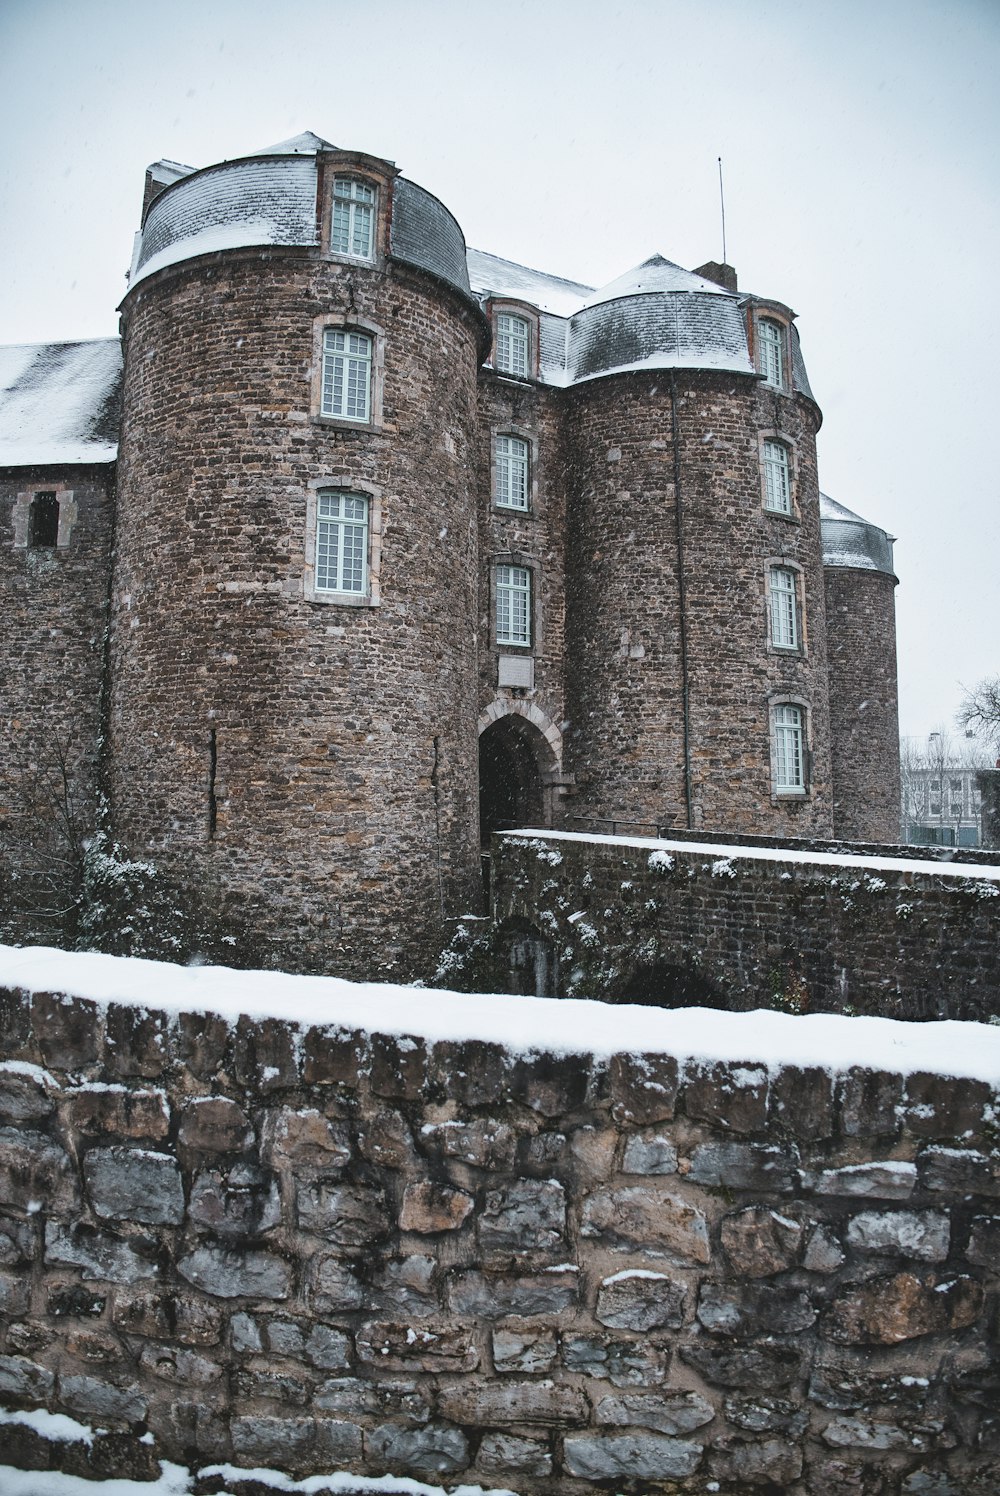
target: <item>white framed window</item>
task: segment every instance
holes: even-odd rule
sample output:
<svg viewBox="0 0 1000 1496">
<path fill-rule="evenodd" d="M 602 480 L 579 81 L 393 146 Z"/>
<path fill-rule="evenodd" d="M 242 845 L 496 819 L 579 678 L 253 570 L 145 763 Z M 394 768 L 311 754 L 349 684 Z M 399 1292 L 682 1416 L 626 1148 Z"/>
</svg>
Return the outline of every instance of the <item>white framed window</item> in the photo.
<svg viewBox="0 0 1000 1496">
<path fill-rule="evenodd" d="M 375 211 L 375 188 L 367 183 L 348 177 L 336 177 L 334 181 L 330 244 L 331 252 L 365 260 L 373 259 Z"/>
<path fill-rule="evenodd" d="M 368 591 L 368 556 L 369 502 L 367 496 L 336 490 L 320 490 L 316 497 L 315 588 L 317 593 L 337 593 L 364 597 Z"/>
<path fill-rule="evenodd" d="M 495 440 L 495 502 L 497 506 L 527 511 L 529 504 L 530 449 L 527 441 L 511 435 L 498 435 Z"/>
<path fill-rule="evenodd" d="M 530 370 L 530 325 L 525 319 L 506 313 L 498 313 L 496 319 L 495 367 L 498 371 L 521 377 L 528 377 Z"/>
<path fill-rule="evenodd" d="M 806 789 L 806 763 L 805 714 L 803 708 L 788 702 L 774 706 L 773 712 L 774 740 L 774 788 L 777 795 L 804 794 Z"/>
<path fill-rule="evenodd" d="M 529 568 L 499 563 L 495 569 L 496 643 L 528 648 L 531 644 L 531 604 L 532 600 L 531 573 Z"/>
<path fill-rule="evenodd" d="M 799 646 L 799 633 L 797 611 L 797 580 L 795 571 L 788 567 L 772 566 L 769 570 L 769 602 L 771 641 L 773 648 L 797 650 Z"/>
<path fill-rule="evenodd" d="M 765 508 L 772 512 L 787 515 L 792 513 L 791 493 L 788 450 L 783 443 L 772 440 L 764 440 L 762 451 L 762 462 L 764 478 L 765 500 Z"/>
<path fill-rule="evenodd" d="M 372 339 L 369 335 L 347 329 L 326 328 L 323 338 L 320 415 L 368 423 L 371 419 Z"/>
<path fill-rule="evenodd" d="M 785 333 L 782 325 L 769 319 L 760 319 L 758 323 L 759 367 L 766 383 L 780 389 L 785 388 Z"/>
</svg>

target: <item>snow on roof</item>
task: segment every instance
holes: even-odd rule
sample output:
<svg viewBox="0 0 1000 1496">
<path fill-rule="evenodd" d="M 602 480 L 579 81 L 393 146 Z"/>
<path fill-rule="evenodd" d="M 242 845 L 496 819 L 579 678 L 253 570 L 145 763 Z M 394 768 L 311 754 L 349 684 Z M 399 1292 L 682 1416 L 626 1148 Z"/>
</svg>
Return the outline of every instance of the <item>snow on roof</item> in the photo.
<svg viewBox="0 0 1000 1496">
<path fill-rule="evenodd" d="M 880 571 L 890 575 L 894 574 L 893 547 L 894 537 L 828 496 L 820 493 L 821 534 L 824 566 Z"/>
<path fill-rule="evenodd" d="M 834 500 L 828 495 L 820 492 L 820 511 L 821 519 L 852 521 L 864 524 L 869 523 L 861 516 Z"/>
<path fill-rule="evenodd" d="M 583 1000 L 455 993 L 450 991 L 205 966 L 179 967 L 168 963 L 42 948 L 0 947 L 0 987 L 72 995 L 96 1001 L 172 1012 L 209 1012 L 226 1016 L 279 1017 L 300 1025 L 364 1030 L 385 1035 L 419 1035 L 431 1042 L 468 1040 L 499 1044 L 513 1054 L 591 1055 L 598 1060 L 626 1052 L 671 1054 L 683 1062 L 731 1060 L 766 1064 L 773 1072 L 789 1065 L 818 1066 L 834 1074 L 859 1064 L 896 1073 L 925 1071 L 949 1077 L 978 1079 L 1000 1087 L 1000 1027 L 957 1021 L 919 1023 L 826 1014 L 794 1015 L 768 1011 L 732 1012 L 701 1008 L 671 1009 Z M 718 859 L 727 850 L 713 845 L 709 850 Z M 673 844 L 641 841 L 643 848 Z"/>
<path fill-rule="evenodd" d="M 592 294 L 583 305 L 590 306 L 630 296 L 668 292 L 702 292 L 725 297 L 735 295 L 716 283 L 686 270 L 657 253 Z"/>
<path fill-rule="evenodd" d="M 273 218 L 258 218 L 206 226 L 175 241 L 146 259 L 130 277 L 130 287 L 167 266 L 210 253 L 236 248 L 261 246 L 280 242 L 280 228 Z"/>
<path fill-rule="evenodd" d="M 121 344 L 117 338 L 92 341 L 0 347 L 0 466 L 73 465 L 111 462 L 116 458 L 122 366 Z"/>
<path fill-rule="evenodd" d="M 594 288 L 529 268 L 482 251 L 469 248 L 467 252 L 469 276 L 472 289 L 480 294 L 521 300 L 545 312 L 562 317 L 568 317 L 581 308 Z"/>
<path fill-rule="evenodd" d="M 294 154 L 316 154 L 319 150 L 337 149 L 332 143 L 310 131 L 306 131 L 281 142 L 247 154 L 255 156 Z"/>
</svg>

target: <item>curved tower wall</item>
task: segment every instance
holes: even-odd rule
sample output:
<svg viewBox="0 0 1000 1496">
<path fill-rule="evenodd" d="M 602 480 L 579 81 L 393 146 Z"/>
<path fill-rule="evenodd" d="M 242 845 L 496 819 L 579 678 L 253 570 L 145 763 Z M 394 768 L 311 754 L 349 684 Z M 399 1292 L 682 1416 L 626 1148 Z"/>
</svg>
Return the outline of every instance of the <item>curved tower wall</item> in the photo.
<svg viewBox="0 0 1000 1496">
<path fill-rule="evenodd" d="M 570 450 L 575 453 L 569 500 L 569 709 L 568 753 L 579 784 L 574 806 L 582 815 L 687 826 L 689 806 L 685 780 L 685 693 L 690 781 L 690 823 L 693 828 L 782 835 L 829 835 L 832 831 L 824 611 L 815 454 L 816 407 L 807 399 L 766 389 L 751 375 L 677 369 L 595 378 L 569 393 Z M 771 711 L 783 699 L 804 706 L 811 754 L 806 795 L 774 794 Z M 768 625 L 767 572 L 777 563 L 796 573 L 803 647 L 792 653 L 771 648 Z M 794 516 L 777 517 L 764 509 L 760 452 L 762 432 L 777 432 L 793 454 Z"/>
<path fill-rule="evenodd" d="M 259 947 L 256 958 L 301 968 L 410 976 L 441 940 L 441 918 L 467 907 L 476 879 L 475 502 L 470 483 L 482 318 L 462 291 L 378 253 L 373 264 L 335 261 L 318 249 L 271 245 L 180 262 L 140 280 L 125 301 L 126 383 L 113 610 L 110 751 L 114 830 L 123 846 L 215 900 Z M 310 599 L 309 498 L 325 485 L 369 496 L 378 605 L 355 605 Z M 374 420 L 365 426 L 317 419 L 319 351 L 327 322 L 360 328 L 375 338 Z M 189 178 L 156 199 L 153 212 L 193 186 Z M 379 184 L 384 206 L 393 188 L 388 172 Z"/>
</svg>

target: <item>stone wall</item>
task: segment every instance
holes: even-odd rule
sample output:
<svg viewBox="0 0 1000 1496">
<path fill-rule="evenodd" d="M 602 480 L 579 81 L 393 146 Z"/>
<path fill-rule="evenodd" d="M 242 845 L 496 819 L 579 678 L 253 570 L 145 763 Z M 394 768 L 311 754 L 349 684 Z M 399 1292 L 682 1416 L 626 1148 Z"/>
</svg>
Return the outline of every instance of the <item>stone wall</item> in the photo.
<svg viewBox="0 0 1000 1496">
<path fill-rule="evenodd" d="M 693 1002 L 734 1009 L 777 1008 L 793 1012 L 824 1011 L 879 1015 L 905 1019 L 951 1018 L 985 1021 L 1000 1013 L 1000 981 L 995 964 L 1000 935 L 1000 873 L 987 853 L 982 862 L 891 856 L 852 855 L 850 849 L 733 846 L 553 833 L 503 836 L 494 840 L 492 964 L 482 978 L 486 991 L 506 982 L 511 943 L 523 944 L 526 934 L 545 945 L 547 972 L 557 972 L 546 992 L 675 1006 Z"/>
<path fill-rule="evenodd" d="M 6 1462 L 111 1474 L 155 1474 L 157 1460 L 277 1468 L 297 1476 L 332 1470 L 501 1486 L 522 1496 L 778 1491 L 815 1496 L 989 1496 L 1000 1450 L 997 1312 L 1000 1189 L 995 1100 L 987 1083 L 865 1069 L 767 1068 L 744 1060 L 695 1064 L 665 1052 L 593 1056 L 513 1053 L 493 1043 L 424 1040 L 416 991 L 411 1037 L 138 1007 L 9 990 L 1 995 L 7 1058 L 0 1069 L 0 1393 L 7 1409 L 45 1407 L 101 1428 L 91 1442 L 48 1443 L 23 1423 L 4 1427 Z"/>
</svg>

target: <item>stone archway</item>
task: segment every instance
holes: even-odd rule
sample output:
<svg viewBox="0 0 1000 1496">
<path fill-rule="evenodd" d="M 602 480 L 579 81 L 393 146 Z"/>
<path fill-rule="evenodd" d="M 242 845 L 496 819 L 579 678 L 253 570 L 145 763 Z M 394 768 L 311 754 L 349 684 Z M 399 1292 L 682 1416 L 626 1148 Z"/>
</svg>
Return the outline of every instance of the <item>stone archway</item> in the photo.
<svg viewBox="0 0 1000 1496">
<path fill-rule="evenodd" d="M 509 704 L 495 703 L 483 715 L 479 724 L 479 790 L 481 846 L 487 850 L 492 832 L 519 826 L 548 827 L 553 821 L 552 795 L 560 776 L 562 741 L 557 728 L 534 706 L 520 702 Z"/>
</svg>

